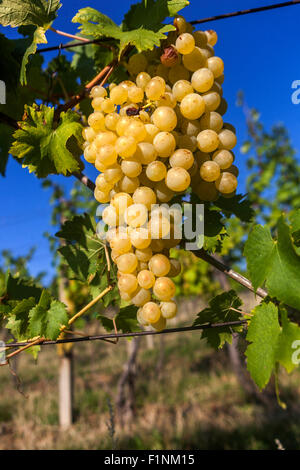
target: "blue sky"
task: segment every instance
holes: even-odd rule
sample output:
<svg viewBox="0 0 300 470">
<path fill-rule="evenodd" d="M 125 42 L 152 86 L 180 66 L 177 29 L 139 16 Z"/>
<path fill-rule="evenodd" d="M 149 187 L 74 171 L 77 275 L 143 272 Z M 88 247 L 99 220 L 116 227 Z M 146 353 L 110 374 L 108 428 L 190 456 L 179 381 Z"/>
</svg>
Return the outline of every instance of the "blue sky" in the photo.
<svg viewBox="0 0 300 470">
<path fill-rule="evenodd" d="M 225 63 L 225 71 L 224 96 L 229 104 L 226 121 L 236 125 L 238 136 L 238 148 L 246 138 L 245 120 L 241 109 L 236 107 L 236 95 L 239 90 L 243 90 L 249 106 L 260 110 L 263 122 L 268 126 L 281 121 L 288 127 L 294 147 L 300 149 L 299 117 L 300 113 L 300 105 L 293 105 L 291 99 L 292 92 L 291 85 L 294 80 L 300 80 L 300 66 L 298 46 L 300 42 L 299 20 L 300 16 L 300 5 L 208 23 L 198 29 L 215 29 L 220 37 L 215 49 L 216 54 L 222 57 Z M 49 191 L 41 189 L 41 182 L 10 158 L 5 179 L 0 177 L 1 198 L 0 213 L 0 249 L 11 249 L 15 255 L 24 254 L 33 246 L 37 247 L 36 254 L 30 265 L 31 272 L 35 274 L 43 269 L 49 272 L 48 281 L 51 275 L 51 260 L 47 240 L 42 236 L 46 230 L 54 234 L 55 230 L 50 224 L 51 208 L 49 204 Z M 124 14 L 135 1 L 129 0 L 103 2 L 92 0 L 62 0 L 63 5 L 53 27 L 75 34 L 78 26 L 70 21 L 78 10 L 86 6 L 97 8 L 110 17 L 117 23 L 121 22 Z M 280 2 L 273 0 L 214 0 L 210 2 L 190 0 L 190 4 L 183 13 L 188 20 L 198 19 L 232 11 L 255 7 Z M 236 148 L 236 161 L 241 171 L 239 182 L 239 191 L 243 192 L 246 175 L 244 158 Z M 56 45 L 65 40 L 51 31 L 46 34 L 50 45 Z M 53 178 L 70 190 L 72 181 L 62 177 Z M 17 37 L 16 30 L 1 27 L 0 32 L 4 32 L 11 38 Z M 54 57 L 54 53 L 48 53 L 44 56 L 46 61 Z M 93 168 L 86 168 L 86 174 L 94 175 Z"/>
</svg>

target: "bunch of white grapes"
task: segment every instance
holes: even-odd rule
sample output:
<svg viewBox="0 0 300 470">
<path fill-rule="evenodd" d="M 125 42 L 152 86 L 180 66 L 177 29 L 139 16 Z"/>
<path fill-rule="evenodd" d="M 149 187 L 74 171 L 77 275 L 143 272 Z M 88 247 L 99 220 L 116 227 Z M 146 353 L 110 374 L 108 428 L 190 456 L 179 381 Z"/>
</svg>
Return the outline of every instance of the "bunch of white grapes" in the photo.
<svg viewBox="0 0 300 470">
<path fill-rule="evenodd" d="M 111 249 L 111 256 L 118 269 L 118 285 L 121 298 L 139 307 L 137 320 L 143 325 L 150 325 L 159 331 L 165 328 L 166 320 L 176 316 L 177 307 L 174 301 L 175 285 L 171 278 L 177 276 L 181 270 L 180 262 L 169 257 L 169 249 L 181 243 L 176 231 L 176 214 L 166 206 L 174 196 L 187 191 L 190 186 L 202 201 L 215 201 L 220 194 L 226 197 L 232 197 L 237 187 L 238 168 L 233 165 L 234 155 L 232 151 L 237 141 L 234 127 L 222 121 L 228 105 L 222 96 L 222 89 L 224 66 L 222 59 L 215 56 L 213 47 L 217 41 L 217 34 L 213 31 L 193 31 L 193 27 L 179 15 L 174 21 L 176 32 L 171 32 L 160 48 L 156 48 L 152 51 L 132 55 L 126 64 L 130 79 L 117 84 L 113 83 L 108 87 L 96 86 L 91 90 L 93 112 L 88 118 L 88 127 L 84 128 L 84 158 L 94 165 L 100 173 L 96 180 L 95 198 L 100 204 L 110 203 L 103 211 L 102 218 L 107 227 L 106 240 Z"/>
</svg>

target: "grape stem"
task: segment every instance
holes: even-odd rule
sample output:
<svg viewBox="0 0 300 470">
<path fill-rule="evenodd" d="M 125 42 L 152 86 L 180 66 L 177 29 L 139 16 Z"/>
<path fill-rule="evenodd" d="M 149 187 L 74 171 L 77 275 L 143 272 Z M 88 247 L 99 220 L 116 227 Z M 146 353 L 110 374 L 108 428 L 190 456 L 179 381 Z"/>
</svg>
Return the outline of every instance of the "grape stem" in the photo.
<svg viewBox="0 0 300 470">
<path fill-rule="evenodd" d="M 84 42 L 89 42 L 89 40 L 85 38 L 75 35 L 64 32 L 65 31 L 58 30 L 52 27 L 48 28 L 53 32 L 59 35 L 60 35 L 73 39 L 78 40 Z"/>
</svg>

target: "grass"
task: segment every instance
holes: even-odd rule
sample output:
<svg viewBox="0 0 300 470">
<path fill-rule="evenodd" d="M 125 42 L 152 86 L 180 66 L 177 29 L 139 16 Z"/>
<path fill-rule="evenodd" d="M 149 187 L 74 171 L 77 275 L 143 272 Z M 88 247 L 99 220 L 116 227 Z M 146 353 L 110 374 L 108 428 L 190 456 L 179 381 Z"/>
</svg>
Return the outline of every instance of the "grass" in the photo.
<svg viewBox="0 0 300 470">
<path fill-rule="evenodd" d="M 287 403 L 287 410 L 283 412 L 272 395 L 266 405 L 257 400 L 249 400 L 232 370 L 227 350 L 216 352 L 209 348 L 200 338 L 199 332 L 166 335 L 162 341 L 159 337 L 154 337 L 154 349 L 146 349 L 146 339 L 142 340 L 138 361 L 138 376 L 136 384 L 136 397 L 137 415 L 133 423 L 127 423 L 122 429 L 116 415 L 113 424 L 118 449 L 278 449 L 277 439 L 285 449 L 300 449 L 300 408 L 299 404 L 300 372 L 296 372 L 291 376 L 281 372 L 281 399 Z M 53 346 L 44 347 L 37 364 L 26 353 L 20 357 L 17 369 L 27 399 L 18 392 L 8 368 L 0 367 L 0 449 L 111 449 L 113 445 L 109 427 L 111 420 L 107 399 L 114 406 L 118 381 L 126 354 L 126 340 L 122 340 L 115 346 L 102 342 L 80 343 L 74 347 L 75 361 L 75 411 L 76 421 L 69 431 L 60 431 L 58 424 L 58 379 L 57 375 L 59 359 Z"/>
</svg>

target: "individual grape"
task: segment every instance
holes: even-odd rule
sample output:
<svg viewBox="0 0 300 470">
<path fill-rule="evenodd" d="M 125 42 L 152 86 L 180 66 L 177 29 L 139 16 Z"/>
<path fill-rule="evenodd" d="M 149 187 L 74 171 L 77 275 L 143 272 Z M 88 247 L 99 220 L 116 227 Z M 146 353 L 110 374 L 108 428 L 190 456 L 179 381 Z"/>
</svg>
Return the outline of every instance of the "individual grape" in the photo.
<svg viewBox="0 0 300 470">
<path fill-rule="evenodd" d="M 138 142 L 139 142 L 143 141 L 146 136 L 146 131 L 145 126 L 141 121 L 137 120 L 132 120 L 129 125 L 125 130 L 124 135 L 127 136 L 132 136 Z"/>
<path fill-rule="evenodd" d="M 128 116 L 128 112 L 130 115 L 133 111 L 137 114 L 139 114 L 139 107 L 136 103 L 132 103 L 126 104 L 126 103 L 121 107 L 120 108 L 119 113 L 120 117 L 124 117 Z M 132 123 L 132 120 L 131 121 Z"/>
<path fill-rule="evenodd" d="M 135 251 L 135 255 L 136 255 L 138 260 L 142 262 L 147 262 L 151 259 L 152 255 L 152 251 L 150 247 L 150 246 L 144 249 L 136 249 Z"/>
<path fill-rule="evenodd" d="M 170 278 L 166 277 L 159 277 L 155 282 L 153 289 L 153 292 L 156 297 L 160 300 L 166 302 L 170 301 L 171 299 L 175 294 L 176 289 L 174 283 Z"/>
<path fill-rule="evenodd" d="M 118 215 L 114 206 L 113 206 L 110 205 L 105 208 L 104 209 L 102 213 L 102 219 L 104 223 L 111 227 L 114 227 L 118 225 L 119 219 Z"/>
<path fill-rule="evenodd" d="M 129 274 L 135 271 L 137 266 L 138 261 L 136 256 L 132 253 L 127 253 L 120 255 L 117 259 L 117 264 L 116 262 L 119 271 L 123 274 Z"/>
<path fill-rule="evenodd" d="M 121 116 L 123 117 L 120 117 L 117 123 L 116 127 L 116 131 L 119 136 L 123 136 L 125 131 L 131 122 L 131 118 L 125 116 Z"/>
<path fill-rule="evenodd" d="M 207 36 L 204 31 L 202 31 L 198 30 L 198 31 L 193 32 L 193 36 L 195 41 L 195 45 L 198 47 L 202 48 L 206 46 L 208 41 Z"/>
<path fill-rule="evenodd" d="M 143 89 L 138 87 L 134 85 L 128 89 L 128 99 L 133 103 L 138 103 L 142 102 L 144 97 L 144 93 Z"/>
<path fill-rule="evenodd" d="M 219 150 L 215 151 L 212 157 L 212 160 L 218 164 L 222 171 L 223 170 L 228 169 L 232 164 L 234 160 L 234 156 L 233 156 L 232 152 L 229 151 L 225 149 L 221 149 L 223 150 Z"/>
<path fill-rule="evenodd" d="M 169 160 L 171 167 L 179 167 L 183 168 L 187 170 L 191 168 L 194 162 L 194 157 L 191 151 L 187 149 L 181 148 L 175 151 L 172 155 Z"/>
<path fill-rule="evenodd" d="M 149 269 L 154 275 L 158 277 L 162 276 L 166 276 L 170 270 L 171 265 L 169 260 L 165 255 L 161 254 L 156 254 L 151 257 L 151 258 L 149 262 Z"/>
<path fill-rule="evenodd" d="M 94 111 L 96 112 L 90 114 L 88 118 L 88 122 L 89 126 L 95 130 L 96 132 L 100 131 L 104 129 L 105 119 L 103 113 L 102 113 L 98 111 Z"/>
<path fill-rule="evenodd" d="M 187 25 L 186 21 L 183 16 L 178 16 L 174 18 L 174 25 L 179 35 L 186 32 Z"/>
<path fill-rule="evenodd" d="M 115 208 L 117 212 L 119 215 L 123 215 L 128 207 L 133 204 L 133 200 L 131 196 L 125 192 L 119 192 L 112 198 L 111 203 Z"/>
<path fill-rule="evenodd" d="M 170 45 L 164 49 L 163 53 L 160 57 L 161 62 L 164 67 L 164 69 L 172 67 L 179 63 L 180 59 L 179 55 L 176 49 L 173 45 Z M 168 80 L 168 73 L 165 79 Z M 157 68 L 157 72 L 158 74 L 158 70 Z"/>
<path fill-rule="evenodd" d="M 121 105 L 126 102 L 128 94 L 127 90 L 123 87 L 119 85 L 117 86 L 111 90 L 110 94 L 110 98 L 113 104 L 117 105 Z"/>
<path fill-rule="evenodd" d="M 110 197 L 109 193 L 101 191 L 97 188 L 95 188 L 94 192 L 94 196 L 97 201 L 102 204 L 106 203 L 110 201 Z"/>
<path fill-rule="evenodd" d="M 191 179 L 189 173 L 183 168 L 177 167 L 175 167 L 168 170 L 165 181 L 166 184 L 169 189 L 176 192 L 181 192 L 186 190 L 190 184 Z"/>
<path fill-rule="evenodd" d="M 94 110 L 95 111 L 99 111 L 99 112 L 103 111 L 101 109 L 102 102 L 104 101 L 104 98 L 102 97 L 97 97 L 92 100 L 91 105 Z"/>
<path fill-rule="evenodd" d="M 223 94 L 223 89 L 221 85 L 215 80 L 213 85 L 210 90 L 211 91 L 217 92 L 222 98 Z"/>
<path fill-rule="evenodd" d="M 213 30 L 207 30 L 205 32 L 207 39 L 208 43 L 212 46 L 213 46 L 217 43 L 218 37 L 217 33 Z"/>
<path fill-rule="evenodd" d="M 144 249 L 151 245 L 151 238 L 148 229 L 143 227 L 139 227 L 130 231 L 130 239 L 133 246 L 138 249 Z"/>
<path fill-rule="evenodd" d="M 172 93 L 174 97 L 177 101 L 181 102 L 184 97 L 194 91 L 192 86 L 190 82 L 187 80 L 179 80 L 174 83 L 174 84 L 172 88 Z"/>
<path fill-rule="evenodd" d="M 133 228 L 140 227 L 145 224 L 148 219 L 148 214 L 147 207 L 143 204 L 138 204 L 134 203 L 126 209 L 125 214 L 125 220 L 128 226 L 133 227 Z"/>
<path fill-rule="evenodd" d="M 156 160 L 157 156 L 157 152 L 153 144 L 146 142 L 140 142 L 137 146 L 136 153 L 135 151 L 134 157 L 135 159 L 141 163 L 141 164 L 146 165 Z"/>
<path fill-rule="evenodd" d="M 115 105 L 113 100 L 110 98 L 106 98 L 102 101 L 101 106 L 101 111 L 106 114 L 111 113 L 113 113 L 115 109 Z"/>
<path fill-rule="evenodd" d="M 167 237 L 163 239 L 164 244 L 164 248 L 169 249 L 173 248 L 180 244 L 180 243 L 182 239 L 182 234 L 177 232 L 181 232 L 181 226 L 175 228 L 174 224 L 171 224 L 170 227 L 170 233 Z"/>
<path fill-rule="evenodd" d="M 173 197 L 174 196 L 174 192 L 167 187 L 165 183 L 165 181 L 161 181 L 157 183 L 155 187 L 155 193 L 157 198 L 161 203 L 165 203 L 170 201 Z"/>
<path fill-rule="evenodd" d="M 227 111 L 228 107 L 227 101 L 223 98 L 222 97 L 219 105 L 217 109 L 216 110 L 219 114 L 223 116 Z"/>
<path fill-rule="evenodd" d="M 188 171 L 191 177 L 192 180 L 193 178 L 197 173 L 198 175 L 199 167 L 199 166 L 196 160 L 195 159 L 192 166 Z"/>
<path fill-rule="evenodd" d="M 215 54 L 214 49 L 211 45 L 207 44 L 204 48 L 201 49 L 202 52 L 205 56 L 207 61 L 211 56 L 212 58 Z"/>
<path fill-rule="evenodd" d="M 124 175 L 125 175 L 132 178 L 139 176 L 142 171 L 142 164 L 134 159 L 126 159 L 121 162 L 121 169 Z"/>
<path fill-rule="evenodd" d="M 136 306 L 141 307 L 143 306 L 150 301 L 151 297 L 151 294 L 149 290 L 143 288 L 139 288 L 139 286 L 131 299 L 131 303 Z"/>
<path fill-rule="evenodd" d="M 177 143 L 177 147 L 182 148 L 184 148 L 192 152 L 196 151 L 197 149 L 197 140 L 196 136 L 192 136 L 184 135 L 179 134 L 178 136 Z"/>
<path fill-rule="evenodd" d="M 148 270 L 143 270 L 138 273 L 137 278 L 138 283 L 140 286 L 141 287 L 145 289 L 151 289 L 153 286 L 155 282 L 155 278 L 154 273 Z"/>
<path fill-rule="evenodd" d="M 212 130 L 216 132 L 218 132 L 222 129 L 223 125 L 223 121 L 222 116 L 218 113 L 214 111 L 210 112 L 208 112 L 203 115 L 200 120 L 200 124 L 201 130 L 211 129 Z"/>
<path fill-rule="evenodd" d="M 144 186 L 139 186 L 141 187 L 137 188 L 133 195 L 133 202 L 136 204 L 142 204 L 146 206 L 147 210 L 150 210 L 152 205 L 156 203 L 156 196 L 154 192 L 151 188 Z"/>
<path fill-rule="evenodd" d="M 144 168 L 139 176 L 140 184 L 143 187 L 147 187 L 151 189 L 154 189 L 156 183 L 153 181 L 152 181 L 147 177 L 145 168 Z"/>
<path fill-rule="evenodd" d="M 117 124 L 120 117 L 118 113 L 112 112 L 114 113 L 110 113 L 105 116 L 104 120 L 106 128 L 112 131 L 115 131 L 116 129 Z"/>
<path fill-rule="evenodd" d="M 105 131 L 97 134 L 97 135 L 95 138 L 94 142 L 97 147 L 101 147 L 105 145 L 114 145 L 117 139 L 117 137 L 115 133 L 111 131 Z"/>
<path fill-rule="evenodd" d="M 97 150 L 96 154 L 96 158 L 95 165 L 98 170 L 101 171 L 101 166 L 99 169 L 97 165 L 98 161 L 101 165 L 107 166 L 105 167 L 110 166 L 115 164 L 117 160 L 117 154 L 115 146 L 111 145 L 104 145 Z"/>
<path fill-rule="evenodd" d="M 160 305 L 162 317 L 166 319 L 171 319 L 175 317 L 177 312 L 177 306 L 175 302 L 174 301 L 170 301 L 168 302 L 161 302 Z"/>
<path fill-rule="evenodd" d="M 138 323 L 142 326 L 147 326 L 150 324 L 147 321 L 146 322 L 142 315 L 142 307 L 140 307 L 137 312 L 137 319 Z"/>
<path fill-rule="evenodd" d="M 172 93 L 168 92 L 165 92 L 163 96 L 157 101 L 156 102 L 156 106 L 158 107 L 165 106 L 173 108 L 177 105 L 176 100 Z"/>
<path fill-rule="evenodd" d="M 203 53 L 202 49 L 198 48 L 200 47 L 195 47 L 192 52 L 183 56 L 182 60 L 184 67 L 188 70 L 192 72 L 194 72 L 204 66 L 206 59 L 205 55 Z"/>
<path fill-rule="evenodd" d="M 167 237 L 170 232 L 170 223 L 168 219 L 169 218 L 156 216 L 151 218 L 149 222 L 148 227 L 152 239 L 158 239 L 162 238 Z"/>
<path fill-rule="evenodd" d="M 145 126 L 146 132 L 146 136 L 144 140 L 145 142 L 149 143 L 153 143 L 154 137 L 160 132 L 159 130 L 154 124 L 150 123 L 146 123 Z"/>
<path fill-rule="evenodd" d="M 119 85 L 126 89 L 127 91 L 128 92 L 130 88 L 135 86 L 135 83 L 133 81 L 129 80 L 125 80 L 123 81 L 119 84 Z"/>
<path fill-rule="evenodd" d="M 152 328 L 157 331 L 163 331 L 165 329 L 166 325 L 166 320 L 162 315 L 159 320 L 156 322 L 151 324 Z"/>
<path fill-rule="evenodd" d="M 177 122 L 177 118 L 176 114 L 172 108 L 166 106 L 162 106 L 158 108 L 157 108 L 152 115 L 153 124 L 158 127 L 161 131 L 169 132 L 173 130 L 176 126 Z"/>
<path fill-rule="evenodd" d="M 176 142 L 174 137 L 171 133 L 167 132 L 159 132 L 154 136 L 153 143 L 155 149 L 158 155 L 163 158 L 169 157 L 174 151 L 176 146 Z"/>
<path fill-rule="evenodd" d="M 136 83 L 138 87 L 144 90 L 145 90 L 146 86 L 149 82 L 151 80 L 151 76 L 146 72 L 143 72 L 143 71 L 139 73 L 136 79 Z"/>
<path fill-rule="evenodd" d="M 135 139 L 134 137 L 129 135 L 129 136 L 124 135 L 119 137 L 116 141 L 115 146 L 115 150 L 118 155 L 125 159 L 132 157 L 135 153 L 137 148 L 137 144 Z"/>
<path fill-rule="evenodd" d="M 224 64 L 222 59 L 214 56 L 215 57 L 210 57 L 207 61 L 207 65 L 208 69 L 210 69 L 214 76 L 214 78 L 217 78 L 223 75 L 224 69 Z"/>
<path fill-rule="evenodd" d="M 192 76 L 191 79 L 191 83 L 194 89 L 199 92 L 203 93 L 208 91 L 209 90 L 210 90 L 214 83 L 214 75 L 212 71 L 208 68 L 202 68 L 200 69 L 195 71 Z"/>
<path fill-rule="evenodd" d="M 227 194 L 231 193 L 235 191 L 237 187 L 237 180 L 235 176 L 231 173 L 227 172 L 223 172 L 220 177 L 215 183 L 217 189 L 222 193 Z"/>
<path fill-rule="evenodd" d="M 146 262 L 138 261 L 137 272 L 139 272 L 143 270 L 148 270 L 148 263 Z"/>
<path fill-rule="evenodd" d="M 197 138 L 198 146 L 199 150 L 205 153 L 209 153 L 214 151 L 218 148 L 219 144 L 219 139 L 218 135 L 215 131 L 208 129 L 203 131 L 202 131 L 198 134 Z"/>
<path fill-rule="evenodd" d="M 164 79 L 166 82 L 168 79 L 168 74 L 169 70 L 168 67 L 167 67 L 161 63 L 159 64 L 158 64 L 155 71 L 155 75 L 160 77 Z"/>
<path fill-rule="evenodd" d="M 194 36 L 188 33 L 184 33 L 179 35 L 176 41 L 175 46 L 178 52 L 184 55 L 189 54 L 194 50 L 195 46 L 195 41 Z"/>
<path fill-rule="evenodd" d="M 175 277 L 179 275 L 181 271 L 181 264 L 179 260 L 172 258 L 169 259 L 170 263 L 170 269 L 168 273 L 168 277 Z"/>
<path fill-rule="evenodd" d="M 85 140 L 89 142 L 93 142 L 97 134 L 96 134 L 95 130 L 91 127 L 85 127 L 84 129 L 83 127 L 82 135 L 84 139 Z"/>
<path fill-rule="evenodd" d="M 186 95 L 182 100 L 180 106 L 180 110 L 183 116 L 188 119 L 193 120 L 197 119 L 204 113 L 205 109 L 205 103 L 203 99 L 203 97 L 198 94 L 194 93 L 193 93 Z"/>
<path fill-rule="evenodd" d="M 200 175 L 203 180 L 208 182 L 212 182 L 217 180 L 219 178 L 220 174 L 220 168 L 218 164 L 216 162 L 212 161 L 208 161 L 203 163 L 200 169 Z"/>
<path fill-rule="evenodd" d="M 167 171 L 166 167 L 163 162 L 159 161 L 155 161 L 147 165 L 146 172 L 147 177 L 152 181 L 156 181 L 155 182 L 163 180 L 165 178 Z"/>
<path fill-rule="evenodd" d="M 170 68 L 168 78 L 172 85 L 176 84 L 174 83 L 180 80 L 189 80 L 190 74 L 188 70 L 183 66 L 180 64 L 176 64 L 176 65 Z"/>
<path fill-rule="evenodd" d="M 231 131 L 235 134 L 236 134 L 236 129 L 232 124 L 228 123 L 224 123 L 223 126 L 224 129 L 227 129 Z"/>
<path fill-rule="evenodd" d="M 99 174 L 96 179 L 95 183 L 97 188 L 102 191 L 104 192 L 108 192 L 112 189 L 113 185 L 112 183 L 108 183 L 105 179 L 104 174 Z"/>
<path fill-rule="evenodd" d="M 100 97 L 101 98 L 105 98 L 107 95 L 107 91 L 104 87 L 100 86 L 94 86 L 91 90 L 90 95 L 92 98 L 96 98 Z"/>
<path fill-rule="evenodd" d="M 164 247 L 164 241 L 161 239 L 153 239 L 151 242 L 151 248 L 154 254 L 155 253 L 159 253 L 163 251 Z"/>
<path fill-rule="evenodd" d="M 157 76 L 153 78 L 152 78 L 147 84 L 145 88 L 145 92 L 148 99 L 153 100 L 158 100 L 164 95 L 165 91 L 165 80 L 162 78 Z"/>
<path fill-rule="evenodd" d="M 235 134 L 230 130 L 226 129 L 224 129 L 220 131 L 218 135 L 219 139 L 219 148 L 222 149 L 230 150 L 234 148 L 236 146 L 237 142 L 237 138 Z"/>
<path fill-rule="evenodd" d="M 161 311 L 159 305 L 156 303 L 151 301 L 144 304 L 141 315 L 144 320 L 148 323 L 152 324 L 158 322 L 161 315 Z"/>
<path fill-rule="evenodd" d="M 192 120 L 184 119 L 181 125 L 181 130 L 183 134 L 183 135 L 192 136 L 197 136 L 200 131 L 201 130 L 199 121 L 197 120 Z"/>
<path fill-rule="evenodd" d="M 140 53 L 138 53 L 133 55 L 129 58 L 128 65 L 128 70 L 131 75 L 136 75 L 144 71 L 147 67 L 148 63 L 146 58 L 144 54 Z"/>
<path fill-rule="evenodd" d="M 120 291 L 125 293 L 127 294 L 131 294 L 137 290 L 138 286 L 138 281 L 136 276 L 132 274 L 122 274 L 119 279 L 118 282 L 118 287 Z"/>
<path fill-rule="evenodd" d="M 93 143 L 89 144 L 88 142 L 88 144 L 84 149 L 84 157 L 87 162 L 95 164 L 96 156 L 97 148 Z"/>
<path fill-rule="evenodd" d="M 227 172 L 232 173 L 236 178 L 237 176 L 238 178 L 239 172 L 238 168 L 234 165 L 231 165 L 227 170 Z"/>
<path fill-rule="evenodd" d="M 211 91 L 205 92 L 202 96 L 205 103 L 205 111 L 207 112 L 216 111 L 220 114 L 221 114 L 218 108 L 219 108 L 221 102 L 221 98 L 219 94 L 217 92 Z"/>
</svg>

